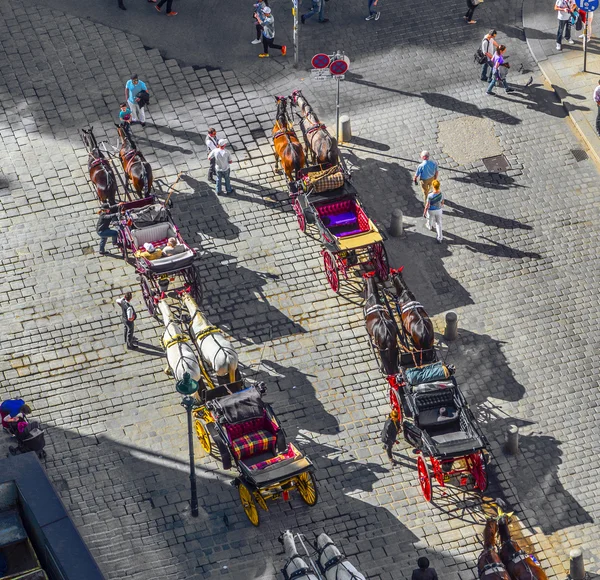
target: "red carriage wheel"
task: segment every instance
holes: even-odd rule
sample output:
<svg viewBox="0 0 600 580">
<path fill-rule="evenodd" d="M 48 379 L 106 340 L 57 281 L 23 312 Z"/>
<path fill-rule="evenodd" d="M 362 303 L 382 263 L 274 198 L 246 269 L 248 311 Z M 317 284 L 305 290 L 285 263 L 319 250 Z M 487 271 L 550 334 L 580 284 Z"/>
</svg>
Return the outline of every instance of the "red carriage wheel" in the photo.
<svg viewBox="0 0 600 580">
<path fill-rule="evenodd" d="M 397 412 L 398 422 L 402 423 L 403 419 L 403 414 L 402 409 L 397 391 L 390 387 L 390 394 L 389 392 L 390 402 L 393 411 Z"/>
<path fill-rule="evenodd" d="M 444 477 L 442 466 L 441 462 L 435 458 L 431 457 L 430 460 L 433 471 L 433 476 L 436 480 L 439 485 L 443 487 L 445 486 Z"/>
<path fill-rule="evenodd" d="M 485 461 L 482 452 L 478 452 L 469 456 L 468 458 L 469 470 L 474 480 L 474 484 L 475 488 L 482 492 L 485 492 L 488 486 L 488 479 Z"/>
<path fill-rule="evenodd" d="M 147 307 L 149 313 L 153 316 L 155 315 L 156 311 L 153 294 L 150 288 L 150 286 L 146 278 L 140 275 L 140 283 L 142 291 L 144 301 Z"/>
<path fill-rule="evenodd" d="M 183 277 L 186 283 L 190 288 L 190 293 L 192 297 L 200 307 L 203 297 L 203 291 L 201 282 L 197 267 L 192 266 L 183 272 Z"/>
<path fill-rule="evenodd" d="M 417 465 L 419 481 L 423 495 L 426 501 L 431 502 L 432 498 L 432 485 L 431 476 L 429 470 L 425 461 L 422 455 L 419 455 L 417 461 Z"/>
<path fill-rule="evenodd" d="M 302 232 L 306 232 L 306 219 L 303 211 L 297 198 L 293 204 L 293 208 L 296 214 L 297 219 L 299 228 Z"/>
<path fill-rule="evenodd" d="M 372 251 L 375 269 L 377 274 L 381 281 L 385 281 L 388 279 L 390 270 L 387 255 L 384 244 L 381 242 L 373 246 Z"/>
<path fill-rule="evenodd" d="M 324 267 L 329 284 L 332 290 L 337 293 L 339 290 L 339 280 L 338 269 L 335 256 L 331 252 L 327 250 L 322 250 L 323 256 Z"/>
<path fill-rule="evenodd" d="M 117 243 L 120 248 L 121 253 L 122 257 L 126 262 L 128 258 L 128 256 L 127 241 L 121 229 L 118 233 L 117 236 Z"/>
</svg>

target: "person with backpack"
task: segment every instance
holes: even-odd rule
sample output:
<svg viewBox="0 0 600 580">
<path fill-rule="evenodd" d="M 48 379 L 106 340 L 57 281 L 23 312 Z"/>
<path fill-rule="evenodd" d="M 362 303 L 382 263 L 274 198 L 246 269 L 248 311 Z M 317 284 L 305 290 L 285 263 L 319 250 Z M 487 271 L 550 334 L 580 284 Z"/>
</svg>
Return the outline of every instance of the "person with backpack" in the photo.
<svg viewBox="0 0 600 580">
<path fill-rule="evenodd" d="M 481 47 L 482 59 L 485 57 L 485 59 L 482 63 L 481 76 L 480 75 L 481 80 L 490 83 L 492 79 L 493 66 L 492 63 L 493 56 L 499 45 L 496 41 L 497 31 L 492 28 L 483 38 Z M 487 73 L 489 68 L 489 74 Z"/>
<path fill-rule="evenodd" d="M 269 57 L 269 48 L 281 50 L 282 57 L 286 55 L 287 49 L 286 45 L 278 45 L 274 43 L 275 33 L 274 19 L 271 8 L 267 6 L 263 9 L 261 14 L 257 13 L 257 16 L 262 26 L 262 32 L 263 52 L 259 54 L 259 58 L 265 58 Z"/>
<path fill-rule="evenodd" d="M 572 12 L 577 9 L 577 8 L 573 0 L 556 0 L 554 10 L 557 11 L 558 25 L 556 40 L 556 50 L 562 50 L 562 42 L 563 34 L 568 43 L 572 45 L 574 42 L 571 38 L 571 20 Z"/>
</svg>

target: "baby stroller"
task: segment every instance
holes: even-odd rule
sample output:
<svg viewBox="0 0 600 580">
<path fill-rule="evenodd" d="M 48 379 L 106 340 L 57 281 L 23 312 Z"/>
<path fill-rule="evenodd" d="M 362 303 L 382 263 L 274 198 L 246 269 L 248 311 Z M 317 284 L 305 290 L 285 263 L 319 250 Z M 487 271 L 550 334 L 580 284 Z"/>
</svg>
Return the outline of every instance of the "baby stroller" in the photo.
<svg viewBox="0 0 600 580">
<path fill-rule="evenodd" d="M 39 421 L 26 422 L 19 422 L 16 426 L 9 428 L 10 432 L 14 435 L 17 441 L 17 447 L 10 446 L 9 451 L 11 455 L 15 455 L 30 452 L 35 452 L 40 460 L 46 459 L 46 453 L 44 449 L 45 445 L 45 433 L 41 428 Z"/>
</svg>

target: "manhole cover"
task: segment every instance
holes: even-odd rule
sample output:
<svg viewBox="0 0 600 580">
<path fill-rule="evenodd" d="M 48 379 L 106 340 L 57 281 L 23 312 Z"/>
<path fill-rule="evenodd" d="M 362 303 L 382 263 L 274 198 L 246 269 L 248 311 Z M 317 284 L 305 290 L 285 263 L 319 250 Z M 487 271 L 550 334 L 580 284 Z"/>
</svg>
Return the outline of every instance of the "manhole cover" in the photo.
<svg viewBox="0 0 600 580">
<path fill-rule="evenodd" d="M 250 131 L 250 133 L 254 140 L 257 140 L 266 137 L 265 132 L 263 129 L 255 129 Z"/>
<path fill-rule="evenodd" d="M 588 155 L 587 154 L 584 150 L 580 149 L 572 149 L 571 152 L 577 162 L 579 162 L 588 159 Z"/>
<path fill-rule="evenodd" d="M 508 161 L 504 155 L 498 155 L 482 159 L 483 162 L 488 171 L 496 173 L 501 172 L 505 172 L 510 168 Z"/>
</svg>

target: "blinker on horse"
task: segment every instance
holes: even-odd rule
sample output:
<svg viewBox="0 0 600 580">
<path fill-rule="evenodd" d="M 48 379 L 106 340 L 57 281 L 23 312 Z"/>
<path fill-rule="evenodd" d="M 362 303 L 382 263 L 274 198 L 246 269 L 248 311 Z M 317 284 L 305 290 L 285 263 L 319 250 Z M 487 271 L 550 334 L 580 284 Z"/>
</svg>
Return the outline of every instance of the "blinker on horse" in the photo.
<svg viewBox="0 0 600 580">
<path fill-rule="evenodd" d="M 304 151 L 293 129 L 293 123 L 288 122 L 287 109 L 287 101 L 286 97 L 276 96 L 277 108 L 276 120 L 273 130 L 273 143 L 275 151 L 275 171 L 278 171 L 280 160 L 288 181 L 296 180 L 298 171 L 304 167 L 305 163 L 305 156 Z"/>
<path fill-rule="evenodd" d="M 115 124 L 121 143 L 121 147 L 119 154 L 123 169 L 128 178 L 131 182 L 139 198 L 148 197 L 152 188 L 153 178 L 151 165 L 145 159 L 142 153 L 138 150 L 131 133 L 131 130 L 127 124 Z"/>
</svg>

